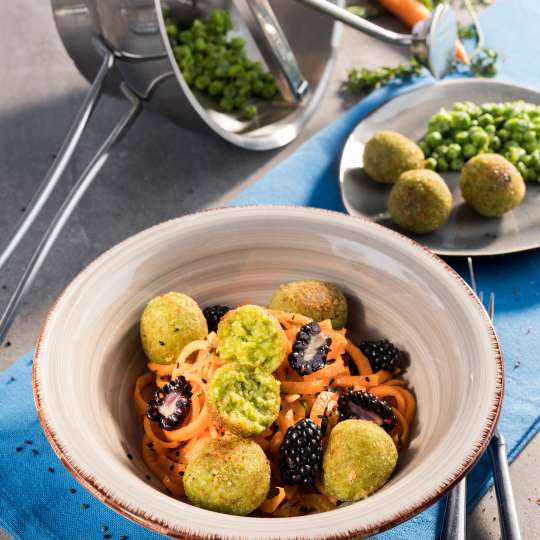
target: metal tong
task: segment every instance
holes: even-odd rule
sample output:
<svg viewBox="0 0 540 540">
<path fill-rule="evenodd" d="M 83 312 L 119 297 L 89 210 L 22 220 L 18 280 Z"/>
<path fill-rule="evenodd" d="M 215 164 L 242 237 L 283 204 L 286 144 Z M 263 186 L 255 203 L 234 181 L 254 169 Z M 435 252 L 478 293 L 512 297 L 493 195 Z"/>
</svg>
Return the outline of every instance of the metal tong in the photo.
<svg viewBox="0 0 540 540">
<path fill-rule="evenodd" d="M 516 506 L 512 488 L 507 455 L 507 446 L 504 438 L 497 426 L 489 444 L 488 451 L 494 476 L 494 480 L 499 516 L 502 540 L 521 540 L 521 536 Z M 441 540 L 465 540 L 466 536 L 466 478 L 463 478 L 449 493 L 442 526 Z M 467 258 L 471 286 L 475 294 L 477 294 L 476 281 L 472 258 Z M 489 296 L 488 313 L 492 321 L 494 317 L 494 306 L 495 298 L 493 292 Z M 483 297 L 482 291 L 478 296 L 482 303 Z"/>
</svg>

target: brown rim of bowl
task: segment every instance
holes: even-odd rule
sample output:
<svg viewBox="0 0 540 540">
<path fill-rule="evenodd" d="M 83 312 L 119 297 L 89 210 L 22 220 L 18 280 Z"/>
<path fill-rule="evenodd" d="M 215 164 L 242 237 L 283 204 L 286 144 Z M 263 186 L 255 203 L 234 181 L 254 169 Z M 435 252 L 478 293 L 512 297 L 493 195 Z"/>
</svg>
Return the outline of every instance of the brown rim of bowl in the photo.
<svg viewBox="0 0 540 540">
<path fill-rule="evenodd" d="M 244 205 L 240 206 L 206 209 L 157 224 L 131 236 L 107 250 L 89 264 L 66 286 L 49 311 L 43 323 L 37 340 L 32 371 L 32 386 L 34 399 L 39 421 L 51 447 L 62 463 L 79 483 L 105 504 L 123 516 L 149 529 L 173 538 L 205 540 L 215 539 L 226 540 L 239 537 L 187 533 L 173 528 L 161 520 L 147 516 L 141 509 L 130 511 L 98 485 L 92 475 L 80 470 L 64 453 L 53 429 L 47 423 L 42 412 L 42 400 L 36 374 L 42 350 L 41 346 L 50 320 L 62 298 L 81 274 L 89 270 L 110 251 L 123 245 L 139 235 L 144 234 L 167 223 L 175 222 L 198 215 L 219 211 L 238 209 L 255 209 L 268 210 L 277 209 L 292 210 L 299 209 L 330 216 L 337 216 L 359 221 L 381 229 L 422 250 L 445 269 L 464 289 L 475 302 L 486 324 L 497 365 L 498 377 L 493 404 L 480 438 L 475 444 L 461 465 L 444 482 L 422 501 L 403 510 L 390 519 L 338 535 L 323 537 L 327 540 L 343 540 L 375 534 L 394 527 L 410 519 L 436 502 L 466 475 L 479 459 L 486 449 L 497 424 L 502 405 L 504 389 L 504 365 L 502 352 L 496 331 L 487 313 L 477 297 L 461 276 L 435 253 L 407 236 L 362 217 L 323 209 L 290 205 Z"/>
</svg>

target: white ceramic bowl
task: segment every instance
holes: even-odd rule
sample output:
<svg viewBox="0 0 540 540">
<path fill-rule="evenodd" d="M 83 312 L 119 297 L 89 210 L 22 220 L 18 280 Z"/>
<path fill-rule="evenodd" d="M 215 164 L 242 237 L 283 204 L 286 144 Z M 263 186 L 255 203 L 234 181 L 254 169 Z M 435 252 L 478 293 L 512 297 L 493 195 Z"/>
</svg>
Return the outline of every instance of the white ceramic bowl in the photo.
<svg viewBox="0 0 540 540">
<path fill-rule="evenodd" d="M 286 207 L 246 207 L 209 211 L 166 222 L 134 236 L 105 253 L 75 278 L 53 307 L 45 323 L 37 347 L 34 368 L 34 393 L 40 420 L 51 445 L 67 467 L 86 488 L 118 512 L 150 528 L 175 537 L 220 538 L 343 538 L 374 533 L 404 521 L 434 502 L 474 464 L 486 446 L 498 416 L 503 394 L 503 364 L 497 339 L 487 315 L 465 283 L 442 260 L 405 237 L 367 221 L 321 210 Z M 322 514 L 291 518 L 238 517 L 210 512 L 181 502 L 163 493 L 155 479 L 148 481 L 140 453 L 141 430 L 131 405 L 134 379 L 146 366 L 138 341 L 137 321 L 147 300 L 162 292 L 175 289 L 195 297 L 203 306 L 212 303 L 238 304 L 248 302 L 265 304 L 278 283 L 300 278 L 316 278 L 336 283 L 350 299 L 350 326 L 357 337 L 387 337 L 411 354 L 407 376 L 418 398 L 418 411 L 410 447 L 400 458 L 399 468 L 387 485 L 368 499 Z"/>
</svg>

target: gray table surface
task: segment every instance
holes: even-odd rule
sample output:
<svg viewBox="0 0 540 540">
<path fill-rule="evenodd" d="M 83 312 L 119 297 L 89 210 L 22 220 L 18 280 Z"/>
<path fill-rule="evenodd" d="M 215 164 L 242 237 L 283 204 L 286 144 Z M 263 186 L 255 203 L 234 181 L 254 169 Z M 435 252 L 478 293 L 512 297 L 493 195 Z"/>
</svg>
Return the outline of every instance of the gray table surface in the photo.
<svg viewBox="0 0 540 540">
<path fill-rule="evenodd" d="M 187 131 L 152 113 L 144 112 L 101 172 L 100 177 L 85 196 L 57 242 L 25 301 L 0 353 L 0 371 L 32 348 L 41 320 L 54 299 L 68 282 L 92 259 L 124 238 L 158 222 L 209 206 L 219 206 L 297 148 L 305 139 L 332 121 L 354 101 L 338 92 L 348 69 L 356 65 L 368 66 L 395 63 L 402 57 L 400 52 L 345 28 L 332 83 L 320 109 L 298 141 L 279 151 L 260 153 L 243 151 L 215 138 Z M 15 2 L 0 2 L 0 67 L 2 72 L 0 90 L 0 243 L 19 217 L 58 149 L 88 85 L 75 69 L 58 38 L 47 1 L 19 0 Z M 5 303 L 23 266 L 55 210 L 96 148 L 125 107 L 120 101 L 107 97 L 101 101 L 99 111 L 74 160 L 26 242 L 0 277 L 0 307 Z M 540 437 L 537 437 L 516 460 L 511 468 L 524 539 L 538 538 L 540 534 L 540 507 L 536 502 L 540 495 Z M 471 515 L 468 524 L 469 539 L 500 538 L 495 496 L 490 490 Z M 10 537 L 0 530 L 0 540 Z"/>
</svg>

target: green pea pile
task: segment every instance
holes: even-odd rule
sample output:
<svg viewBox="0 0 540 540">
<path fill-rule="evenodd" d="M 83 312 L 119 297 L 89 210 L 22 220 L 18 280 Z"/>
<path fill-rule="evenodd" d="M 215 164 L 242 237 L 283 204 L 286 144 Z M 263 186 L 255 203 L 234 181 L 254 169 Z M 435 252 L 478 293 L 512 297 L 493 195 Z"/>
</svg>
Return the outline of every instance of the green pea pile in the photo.
<svg viewBox="0 0 540 540">
<path fill-rule="evenodd" d="M 425 168 L 441 171 L 458 171 L 462 169 L 466 161 L 481 153 L 498 153 L 515 165 L 526 181 L 540 181 L 540 106 L 520 101 L 505 103 L 488 103 L 477 105 L 471 102 L 456 102 L 450 111 L 443 109 L 431 117 L 428 124 L 427 133 L 419 144 L 427 158 Z"/>
<path fill-rule="evenodd" d="M 230 13 L 225 10 L 216 10 L 211 12 L 206 20 L 195 20 L 189 28 L 182 30 L 173 14 L 169 11 L 164 13 L 166 29 L 176 60 L 184 78 L 190 87 L 215 99 L 220 109 L 226 112 L 240 111 L 245 119 L 251 119 L 257 116 L 258 110 L 254 100 L 259 99 L 270 101 L 278 94 L 278 89 L 271 74 L 265 70 L 261 63 L 250 60 L 246 55 L 244 38 L 238 37 L 226 37 L 233 28 Z"/>
</svg>

